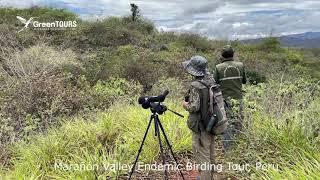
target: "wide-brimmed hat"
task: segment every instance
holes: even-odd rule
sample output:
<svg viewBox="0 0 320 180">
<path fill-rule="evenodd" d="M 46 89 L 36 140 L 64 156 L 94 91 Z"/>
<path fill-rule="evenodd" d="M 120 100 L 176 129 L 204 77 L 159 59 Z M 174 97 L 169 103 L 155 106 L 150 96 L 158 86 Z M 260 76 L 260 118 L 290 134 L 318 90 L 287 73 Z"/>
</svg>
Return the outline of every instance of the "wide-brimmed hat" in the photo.
<svg viewBox="0 0 320 180">
<path fill-rule="evenodd" d="M 183 67 L 186 69 L 188 73 L 194 76 L 203 76 L 207 74 L 207 66 L 208 62 L 206 58 L 197 55 L 190 58 L 191 59 L 182 63 Z"/>
</svg>

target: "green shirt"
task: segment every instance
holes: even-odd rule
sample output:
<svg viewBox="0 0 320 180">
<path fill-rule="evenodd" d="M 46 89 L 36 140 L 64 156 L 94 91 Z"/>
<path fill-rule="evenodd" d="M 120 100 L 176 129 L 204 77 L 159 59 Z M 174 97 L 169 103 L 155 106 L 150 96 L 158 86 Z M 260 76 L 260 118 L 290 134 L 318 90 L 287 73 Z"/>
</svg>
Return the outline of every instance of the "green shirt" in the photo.
<svg viewBox="0 0 320 180">
<path fill-rule="evenodd" d="M 217 65 L 216 65 L 214 73 L 214 78 L 219 85 L 220 85 L 223 95 L 224 98 L 241 99 L 243 98 L 242 85 L 246 83 L 246 76 L 244 67 L 242 62 L 233 61 L 233 59 L 226 59 L 221 63 Z"/>
</svg>

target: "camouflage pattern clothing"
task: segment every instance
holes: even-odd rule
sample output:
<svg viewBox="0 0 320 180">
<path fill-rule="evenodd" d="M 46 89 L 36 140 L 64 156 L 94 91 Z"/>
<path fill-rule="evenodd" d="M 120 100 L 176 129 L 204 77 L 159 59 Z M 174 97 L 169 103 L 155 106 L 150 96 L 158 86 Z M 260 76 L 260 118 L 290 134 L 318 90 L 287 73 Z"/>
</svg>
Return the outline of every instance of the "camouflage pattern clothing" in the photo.
<svg viewBox="0 0 320 180">
<path fill-rule="evenodd" d="M 190 86 L 192 87 L 190 88 L 188 96 L 189 96 L 189 103 L 185 109 L 187 111 L 190 113 L 195 113 L 199 111 L 200 109 L 200 97 L 199 90 L 194 87 Z"/>
<path fill-rule="evenodd" d="M 210 165 L 215 163 L 214 139 L 214 135 L 207 132 L 201 123 L 199 123 L 198 131 L 192 129 L 192 148 L 195 159 L 198 165 L 206 165 L 204 169 L 198 169 L 200 172 L 200 180 L 211 180 L 213 176 L 213 169 L 210 169 Z M 202 85 L 199 83 L 194 83 L 200 80 L 209 83 L 215 83 L 214 79 L 210 77 L 210 74 L 208 74 L 204 77 L 195 79 L 189 91 L 189 104 L 184 108 L 190 113 L 188 121 L 197 122 L 195 121 L 201 122 L 201 103 L 200 87 L 195 84 Z"/>
<path fill-rule="evenodd" d="M 193 56 L 190 60 L 186 61 L 182 64 L 188 73 L 194 77 L 194 82 L 192 82 L 189 91 L 189 103 L 184 102 L 184 107 L 189 113 L 187 124 L 192 131 L 192 147 L 194 156 L 196 161 L 198 165 L 207 166 L 203 169 L 198 169 L 201 175 L 200 178 L 202 180 L 211 180 L 213 175 L 210 164 L 214 164 L 214 136 L 208 133 L 200 122 L 202 114 L 202 109 L 206 103 L 206 107 L 208 103 L 202 100 L 204 97 L 201 92 L 206 87 L 201 83 L 210 84 L 216 83 L 210 75 L 207 70 L 207 61 L 204 57 L 200 56 Z"/>
</svg>

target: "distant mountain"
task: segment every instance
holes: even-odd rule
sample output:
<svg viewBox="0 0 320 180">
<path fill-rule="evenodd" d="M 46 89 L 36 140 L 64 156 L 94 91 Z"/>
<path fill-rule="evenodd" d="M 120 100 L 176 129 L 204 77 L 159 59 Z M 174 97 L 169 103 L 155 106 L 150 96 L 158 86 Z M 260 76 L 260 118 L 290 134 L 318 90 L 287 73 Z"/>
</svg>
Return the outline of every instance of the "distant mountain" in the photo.
<svg viewBox="0 0 320 180">
<path fill-rule="evenodd" d="M 289 47 L 308 48 L 320 48 L 320 32 L 306 32 L 308 33 L 296 34 L 295 34 L 284 36 L 279 37 L 279 39 L 282 45 L 285 46 Z M 252 44 L 256 44 L 261 43 L 264 39 L 265 38 L 261 38 L 257 39 L 252 39 L 240 41 L 242 42 Z"/>
</svg>

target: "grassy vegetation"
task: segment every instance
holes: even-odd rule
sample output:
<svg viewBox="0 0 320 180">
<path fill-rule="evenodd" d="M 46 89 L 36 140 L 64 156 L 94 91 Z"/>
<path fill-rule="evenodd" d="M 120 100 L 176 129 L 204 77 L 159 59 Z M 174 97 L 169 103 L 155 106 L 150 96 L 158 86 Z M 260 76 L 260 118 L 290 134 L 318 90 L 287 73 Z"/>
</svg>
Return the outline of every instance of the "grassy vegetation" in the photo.
<svg viewBox="0 0 320 180">
<path fill-rule="evenodd" d="M 89 164 L 101 167 L 105 164 L 118 162 L 132 164 L 147 124 L 150 112 L 141 108 L 135 101 L 140 94 L 156 95 L 166 89 L 171 90 L 167 104 L 170 108 L 188 115 L 180 106 L 181 100 L 190 80 L 180 65 L 181 62 L 195 54 L 204 55 L 209 61 L 209 71 L 220 61 L 220 50 L 227 42 L 210 40 L 195 34 L 179 34 L 157 31 L 151 22 L 141 19 L 133 22 L 127 17 L 118 18 L 113 17 L 93 22 L 82 21 L 68 11 L 42 8 L 21 9 L 0 9 L 3 18 L 0 25 L 0 176 L 9 179 L 105 179 L 107 175 L 114 178 L 128 173 L 124 171 L 114 171 L 101 168 L 90 171 L 67 170 L 55 167 L 55 161 L 67 164 Z M 240 138 L 235 149 L 224 157 L 226 162 L 255 164 L 261 162 L 279 165 L 279 171 L 269 169 L 265 171 L 255 170 L 248 172 L 225 172 L 226 176 L 235 176 L 240 178 L 265 179 L 317 179 L 320 175 L 319 167 L 320 121 L 319 75 L 320 63 L 319 50 L 293 49 L 282 47 L 276 39 L 270 38 L 260 45 L 246 45 L 231 41 L 236 50 L 237 58 L 246 64 L 249 83 L 245 88 L 245 131 Z M 161 119 L 176 153 L 181 155 L 191 151 L 191 136 L 184 120 L 168 112 Z M 35 31 L 30 29 L 25 32 L 16 33 L 22 26 L 14 19 L 17 14 L 23 16 L 36 16 L 44 20 L 57 19 L 78 20 L 79 24 L 76 30 L 57 31 Z M 147 163 L 158 161 L 159 148 L 155 138 L 150 130 L 141 159 Z"/>
<path fill-rule="evenodd" d="M 113 177 L 129 172 L 117 171 L 110 171 L 104 170 L 104 165 L 111 163 L 129 163 L 133 162 L 149 120 L 149 110 L 143 110 L 138 106 L 130 106 L 121 104 L 109 109 L 108 112 L 97 113 L 93 119 L 76 118 L 72 121 L 67 121 L 59 128 L 50 129 L 45 136 L 41 135 L 32 138 L 30 143 L 19 143 L 14 147 L 14 158 L 12 160 L 14 171 L 7 176 L 15 179 L 32 178 L 36 177 L 47 178 L 55 178 L 72 179 L 76 178 L 87 179 L 93 179 L 96 177 L 103 179 L 107 176 Z M 166 130 L 168 136 L 172 142 L 174 151 L 180 153 L 188 152 L 191 146 L 190 142 L 191 140 L 190 131 L 184 126 L 186 121 L 172 114 L 168 113 L 160 118 Z M 141 162 L 151 162 L 157 160 L 159 151 L 157 140 L 154 136 L 153 126 L 151 126 L 141 158 Z M 100 170 L 92 171 L 84 171 L 78 170 L 71 171 L 65 170 L 54 163 L 98 165 Z M 169 107 L 182 110 L 173 103 L 169 103 Z"/>
<path fill-rule="evenodd" d="M 294 83 L 285 81 L 282 85 L 274 81 L 256 86 L 248 87 L 246 97 L 246 131 L 239 140 L 239 143 L 236 149 L 228 155 L 228 160 L 232 162 L 247 163 L 255 166 L 257 162 L 269 164 L 278 165 L 275 169 L 271 168 L 264 170 L 252 168 L 251 178 L 276 179 L 317 179 L 319 176 L 319 170 L 318 166 L 320 161 L 319 147 L 320 143 L 319 118 L 320 113 L 318 111 L 320 104 L 319 94 L 312 94 L 313 90 L 306 90 L 309 88 L 314 88 L 319 89 L 319 84 L 299 78 Z M 248 173 L 244 172 L 241 177 L 248 177 Z M 242 173 L 237 173 L 238 176 Z"/>
</svg>

